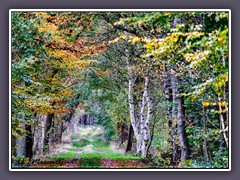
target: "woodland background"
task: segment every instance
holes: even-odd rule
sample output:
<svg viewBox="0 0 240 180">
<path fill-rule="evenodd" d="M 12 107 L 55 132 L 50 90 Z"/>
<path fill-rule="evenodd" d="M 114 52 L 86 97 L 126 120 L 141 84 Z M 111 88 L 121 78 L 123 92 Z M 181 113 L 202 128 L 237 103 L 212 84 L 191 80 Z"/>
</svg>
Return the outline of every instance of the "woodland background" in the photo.
<svg viewBox="0 0 240 180">
<path fill-rule="evenodd" d="M 169 168 L 183 167 L 188 168 L 228 168 L 228 124 L 229 120 L 228 111 L 228 17 L 228 12 L 88 12 L 12 12 L 12 162 L 15 167 L 32 167 L 35 158 L 54 158 L 53 150 L 61 148 L 65 142 L 63 138 L 70 134 L 70 142 L 76 150 L 89 145 L 89 139 L 84 135 L 78 133 L 90 127 L 90 132 L 94 130 L 105 136 L 97 139 L 94 134 L 93 147 L 103 150 L 101 155 L 96 157 L 96 152 L 85 155 L 66 152 L 58 154 L 57 158 L 65 159 L 60 166 L 68 168 L 66 160 L 77 157 L 79 161 L 77 167 L 107 167 L 106 163 L 110 163 L 109 167 L 129 167 L 118 162 L 132 159 L 131 163 L 134 168 L 134 163 L 142 162 L 144 167 Z M 106 150 L 111 144 L 120 151 L 112 152 Z M 51 168 L 58 167 L 53 160 L 49 163 Z M 117 161 L 104 161 L 106 159 L 113 159 Z"/>
</svg>

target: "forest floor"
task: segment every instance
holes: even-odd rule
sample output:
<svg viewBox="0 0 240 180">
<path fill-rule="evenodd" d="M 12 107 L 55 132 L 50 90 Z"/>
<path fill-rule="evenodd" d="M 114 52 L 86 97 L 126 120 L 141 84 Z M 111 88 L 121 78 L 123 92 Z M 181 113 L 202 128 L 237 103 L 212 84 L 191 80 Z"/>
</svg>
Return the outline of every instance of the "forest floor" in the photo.
<svg viewBox="0 0 240 180">
<path fill-rule="evenodd" d="M 119 148 L 113 143 L 108 143 L 104 137 L 104 129 L 100 126 L 95 126 L 77 126 L 73 132 L 68 131 L 64 132 L 63 137 L 62 143 L 57 145 L 51 149 L 49 154 L 45 156 L 40 157 L 34 160 L 30 168 L 146 168 L 148 167 L 143 161 L 140 157 L 129 154 L 125 154 L 123 149 Z"/>
</svg>

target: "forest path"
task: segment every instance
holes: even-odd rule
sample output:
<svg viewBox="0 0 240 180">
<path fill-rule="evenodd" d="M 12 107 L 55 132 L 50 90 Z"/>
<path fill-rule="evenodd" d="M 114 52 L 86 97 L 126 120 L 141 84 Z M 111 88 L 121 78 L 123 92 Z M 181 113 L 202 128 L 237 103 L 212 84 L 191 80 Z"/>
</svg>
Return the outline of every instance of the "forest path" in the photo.
<svg viewBox="0 0 240 180">
<path fill-rule="evenodd" d="M 143 168 L 147 165 L 143 163 L 140 157 L 124 154 L 124 150 L 119 148 L 113 143 L 107 143 L 107 142 L 104 136 L 105 132 L 103 128 L 104 127 L 92 125 L 90 126 L 76 126 L 74 132 L 68 130 L 63 133 L 62 143 L 57 145 L 53 148 L 51 148 L 50 153 L 46 156 L 39 159 L 32 164 L 30 168 Z"/>
</svg>

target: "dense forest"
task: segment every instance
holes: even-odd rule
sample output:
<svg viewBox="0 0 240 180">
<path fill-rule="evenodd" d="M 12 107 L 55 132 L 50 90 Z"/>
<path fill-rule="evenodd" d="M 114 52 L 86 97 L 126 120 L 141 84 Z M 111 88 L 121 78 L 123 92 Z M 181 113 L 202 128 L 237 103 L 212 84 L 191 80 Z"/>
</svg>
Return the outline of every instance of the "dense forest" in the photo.
<svg viewBox="0 0 240 180">
<path fill-rule="evenodd" d="M 229 64 L 229 34 L 228 30 L 229 18 L 228 12 L 217 12 L 11 12 L 11 76 L 12 80 L 11 85 L 12 94 L 11 101 L 11 144 L 12 168 L 221 168 L 229 168 L 229 84 L 228 80 Z"/>
</svg>

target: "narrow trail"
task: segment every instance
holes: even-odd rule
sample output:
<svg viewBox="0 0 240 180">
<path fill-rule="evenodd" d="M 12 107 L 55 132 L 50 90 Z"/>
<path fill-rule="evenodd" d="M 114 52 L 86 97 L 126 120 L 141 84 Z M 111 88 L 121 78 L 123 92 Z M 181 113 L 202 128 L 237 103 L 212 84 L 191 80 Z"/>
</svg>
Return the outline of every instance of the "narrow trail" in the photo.
<svg viewBox="0 0 240 180">
<path fill-rule="evenodd" d="M 33 161 L 33 163 L 29 168 L 145 168 L 148 166 L 143 163 L 140 157 L 129 155 L 124 154 L 124 150 L 119 148 L 113 143 L 107 143 L 107 142 L 104 136 L 104 129 L 100 126 L 96 126 L 93 125 L 89 126 L 77 126 L 73 133 L 69 130 L 65 131 L 62 138 L 62 143 L 58 145 L 51 148 L 49 154 L 40 157 L 36 157 Z"/>
</svg>

